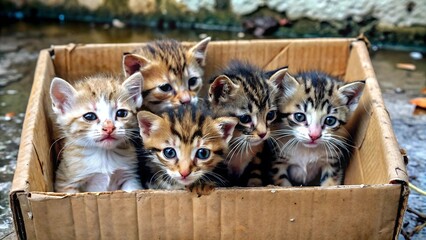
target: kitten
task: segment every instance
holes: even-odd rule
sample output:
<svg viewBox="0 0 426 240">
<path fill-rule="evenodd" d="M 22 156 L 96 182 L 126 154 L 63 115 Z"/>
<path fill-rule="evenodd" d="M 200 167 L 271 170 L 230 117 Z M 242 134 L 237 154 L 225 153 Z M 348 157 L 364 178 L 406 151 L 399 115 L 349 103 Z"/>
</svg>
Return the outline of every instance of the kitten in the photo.
<svg viewBox="0 0 426 240">
<path fill-rule="evenodd" d="M 212 118 L 206 109 L 202 109 L 202 104 L 194 105 L 192 104 L 180 105 L 177 109 L 172 109 L 159 115 L 146 111 L 142 111 L 138 113 L 138 118 L 141 134 L 145 148 L 149 155 L 145 163 L 152 175 L 146 179 L 149 188 L 160 189 L 182 189 L 187 188 L 201 196 L 207 194 L 212 190 L 214 186 L 224 184 L 225 179 L 216 172 L 224 160 L 228 148 L 228 144 L 237 123 L 237 119 L 229 117 Z"/>
<path fill-rule="evenodd" d="M 357 107 L 365 85 L 364 81 L 346 83 L 334 77 L 318 71 L 309 71 L 293 76 L 287 73 L 284 79 L 284 95 L 279 106 L 280 123 L 273 124 L 273 136 L 277 141 L 278 146 L 277 157 L 272 164 L 271 172 L 273 184 L 282 186 L 303 185 L 317 185 L 326 186 L 331 186 L 343 184 L 344 171 L 349 157 L 351 144 L 348 131 L 343 127 Z"/>
<path fill-rule="evenodd" d="M 269 72 L 265 72 L 255 66 L 249 64 L 234 60 L 225 68 L 219 76 L 215 77 L 210 86 L 209 93 L 209 99 L 212 110 L 216 116 L 228 116 L 237 117 L 239 120 L 230 143 L 230 151 L 228 155 L 228 165 L 230 175 L 238 182 L 242 174 L 249 163 L 259 164 L 260 160 L 256 155 L 262 151 L 264 142 L 270 137 L 270 125 L 276 117 L 277 108 L 276 103 L 279 96 L 279 89 L 283 87 L 281 81 L 286 71 L 286 68 L 282 68 Z"/>
<path fill-rule="evenodd" d="M 99 75 L 86 78 L 76 82 L 73 86 L 61 78 L 54 78 L 51 84 L 50 91 L 53 110 L 56 115 L 56 120 L 64 139 L 64 146 L 61 153 L 62 157 L 56 172 L 55 191 L 71 193 L 94 191 L 106 191 L 121 190 L 130 191 L 142 188 L 137 172 L 137 158 L 135 148 L 130 139 L 137 136 L 137 119 L 136 114 L 142 103 L 141 91 L 143 79 L 141 73 L 135 73 L 123 82 L 116 77 Z"/>
<path fill-rule="evenodd" d="M 168 108 L 172 107 L 176 107 L 182 104 L 192 103 L 196 103 L 198 99 L 197 95 L 202 87 L 203 66 L 205 65 L 206 52 L 210 37 L 208 37 L 191 47 L 185 46 L 174 40 L 164 40 L 147 43 L 144 47 L 137 49 L 132 53 L 126 53 L 123 57 L 123 67 L 126 77 L 138 71 L 143 74 L 144 80 L 143 99 L 144 97 L 144 107 L 151 112 L 159 113 Z"/>
</svg>

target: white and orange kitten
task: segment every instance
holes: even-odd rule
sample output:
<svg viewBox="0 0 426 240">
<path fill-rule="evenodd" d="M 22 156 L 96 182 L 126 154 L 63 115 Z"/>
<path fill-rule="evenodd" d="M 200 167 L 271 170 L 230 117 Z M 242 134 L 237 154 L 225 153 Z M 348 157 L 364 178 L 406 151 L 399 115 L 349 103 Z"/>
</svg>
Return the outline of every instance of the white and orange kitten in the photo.
<svg viewBox="0 0 426 240">
<path fill-rule="evenodd" d="M 141 91 L 143 82 L 143 76 L 139 72 L 132 75 L 123 82 L 120 78 L 103 75 L 92 76 L 81 80 L 72 85 L 60 78 L 54 78 L 51 84 L 50 91 L 53 110 L 56 115 L 56 120 L 65 143 L 61 151 L 61 160 L 56 172 L 55 191 L 69 193 L 110 191 L 119 190 L 130 191 L 142 188 L 137 172 L 138 164 L 136 150 L 130 139 L 137 136 L 137 111 L 142 105 Z"/>
</svg>

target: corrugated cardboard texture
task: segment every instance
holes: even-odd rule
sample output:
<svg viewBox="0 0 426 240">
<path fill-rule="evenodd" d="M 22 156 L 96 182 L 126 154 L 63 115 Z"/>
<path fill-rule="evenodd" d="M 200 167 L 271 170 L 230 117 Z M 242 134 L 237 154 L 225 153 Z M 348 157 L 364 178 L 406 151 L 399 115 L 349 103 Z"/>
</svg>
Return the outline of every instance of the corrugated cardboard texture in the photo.
<svg viewBox="0 0 426 240">
<path fill-rule="evenodd" d="M 296 238 L 331 239 L 388 239 L 397 236 L 407 197 L 404 193 L 405 185 L 388 183 L 408 182 L 405 169 L 380 92 L 364 43 L 351 39 L 315 39 L 310 40 L 270 40 L 214 42 L 209 44 L 206 66 L 206 79 L 233 58 L 245 59 L 268 70 L 287 65 L 293 73 L 300 70 L 317 69 L 339 76 L 348 81 L 367 79 L 367 86 L 360 105 L 349 125 L 349 130 L 354 137 L 356 147 L 345 180 L 347 186 L 324 188 L 297 188 L 219 189 L 209 196 L 198 197 L 183 191 L 139 191 L 135 193 L 114 192 L 97 194 L 89 193 L 70 195 L 51 193 L 53 184 L 53 171 L 57 152 L 51 146 L 57 133 L 52 123 L 50 99 L 48 93 L 51 80 L 55 75 L 71 81 L 98 72 L 121 73 L 121 58 L 124 53 L 142 44 L 67 45 L 41 51 L 34 79 L 34 83 L 26 116 L 16 172 L 11 193 L 11 202 L 18 234 L 21 238 L 38 239 L 97 239 L 101 238 L 120 239 L 154 238 L 169 239 L 209 238 L 214 239 L 291 239 Z"/>
<path fill-rule="evenodd" d="M 376 186 L 343 188 L 309 188 L 242 190 L 218 190 L 208 196 L 198 197 L 183 191 L 164 191 L 129 193 L 115 193 L 98 195 L 90 194 L 80 194 L 75 196 L 62 198 L 48 197 L 44 195 L 32 194 L 30 199 L 32 210 L 36 239 L 207 239 L 330 239 L 389 239 L 393 232 L 396 213 L 398 209 L 394 207 L 399 203 L 399 185 L 378 185 Z M 61 213 L 56 212 L 60 207 Z"/>
</svg>

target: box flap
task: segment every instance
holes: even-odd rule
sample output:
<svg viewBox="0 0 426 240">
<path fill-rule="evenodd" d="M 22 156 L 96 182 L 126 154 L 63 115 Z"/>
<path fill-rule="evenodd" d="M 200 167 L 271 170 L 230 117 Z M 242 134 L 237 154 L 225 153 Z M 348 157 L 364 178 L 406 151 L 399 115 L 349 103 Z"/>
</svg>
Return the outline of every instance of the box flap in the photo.
<svg viewBox="0 0 426 240">
<path fill-rule="evenodd" d="M 50 156 L 48 152 L 50 148 L 50 144 L 49 129 L 51 129 L 51 121 L 46 116 L 45 102 L 47 90 L 49 88 L 51 79 L 55 76 L 50 55 L 48 50 L 41 50 L 34 76 L 34 80 L 25 117 L 23 124 L 21 140 L 17 160 L 17 164 L 11 188 L 11 192 L 28 192 L 32 190 L 32 185 L 36 185 L 33 189 L 49 191 L 53 189 L 47 185 L 52 182 L 53 170 L 44 163 L 50 162 Z"/>
<path fill-rule="evenodd" d="M 388 184 L 369 186 L 343 186 L 323 188 L 318 187 L 302 188 L 263 188 L 217 189 L 211 195 L 198 197 L 185 191 L 161 191 L 147 190 L 130 193 L 114 192 L 102 194 L 88 193 L 65 195 L 42 193 L 32 193 L 28 200 L 31 205 L 35 235 L 38 239 L 61 239 L 65 238 L 82 239 L 96 238 L 155 239 L 179 238 L 184 239 L 282 239 L 283 235 L 291 239 L 305 239 L 313 237 L 323 239 L 341 239 L 350 237 L 352 239 L 366 239 L 372 236 L 389 239 L 393 235 L 400 197 L 401 186 Z M 372 217 L 378 221 L 371 221 Z"/>
</svg>

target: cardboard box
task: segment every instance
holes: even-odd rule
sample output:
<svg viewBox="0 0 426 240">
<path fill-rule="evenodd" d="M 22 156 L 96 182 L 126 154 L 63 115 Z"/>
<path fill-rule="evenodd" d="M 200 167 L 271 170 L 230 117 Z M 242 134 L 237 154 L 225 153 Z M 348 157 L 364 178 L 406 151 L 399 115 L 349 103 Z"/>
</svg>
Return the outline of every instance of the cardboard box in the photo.
<svg viewBox="0 0 426 240">
<path fill-rule="evenodd" d="M 208 52 L 206 78 L 232 58 L 246 59 L 268 70 L 289 64 L 291 73 L 305 69 L 318 69 L 343 78 L 347 81 L 366 79 L 367 85 L 360 104 L 350 123 L 350 130 L 355 138 L 356 148 L 347 172 L 344 186 L 330 187 L 303 187 L 282 188 L 278 187 L 218 189 L 208 196 L 198 197 L 185 191 L 142 190 L 130 193 L 120 192 L 65 194 L 52 192 L 55 160 L 57 153 L 49 150 L 57 133 L 52 120 L 49 87 L 53 77 L 58 76 L 71 81 L 85 75 L 101 72 L 121 72 L 121 53 L 131 50 L 141 44 L 99 44 L 56 46 L 40 52 L 23 129 L 17 165 L 10 196 L 17 235 L 22 239 L 221 239 L 397 239 L 407 203 L 408 194 L 406 169 L 386 111 L 365 44 L 357 39 L 310 39 L 306 40 L 266 40 L 210 42 Z"/>
</svg>

